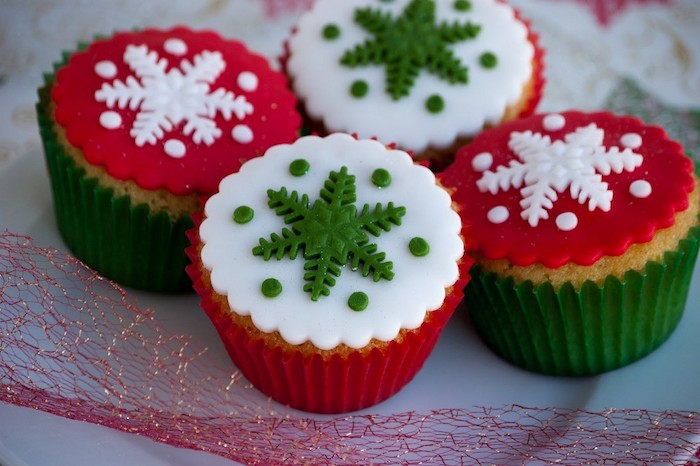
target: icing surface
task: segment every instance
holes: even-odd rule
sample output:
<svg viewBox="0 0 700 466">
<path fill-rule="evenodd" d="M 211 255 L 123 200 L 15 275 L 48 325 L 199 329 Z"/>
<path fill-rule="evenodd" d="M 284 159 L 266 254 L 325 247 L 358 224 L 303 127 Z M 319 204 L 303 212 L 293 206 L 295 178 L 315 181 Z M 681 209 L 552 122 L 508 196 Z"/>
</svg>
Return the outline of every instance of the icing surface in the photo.
<svg viewBox="0 0 700 466">
<path fill-rule="evenodd" d="M 249 52 L 241 42 L 224 39 L 212 32 L 197 32 L 180 27 L 165 31 L 150 29 L 133 33 L 119 33 L 108 39 L 96 40 L 84 51 L 74 53 L 57 74 L 52 96 L 56 106 L 56 121 L 65 128 L 70 143 L 82 149 L 87 162 L 104 166 L 111 175 L 122 180 L 131 179 L 144 189 L 165 188 L 178 195 L 194 192 L 213 193 L 223 176 L 238 169 L 242 161 L 260 154 L 269 146 L 294 140 L 301 121 L 295 110 L 296 98 L 287 90 L 284 76 L 272 70 L 265 58 Z"/>
<path fill-rule="evenodd" d="M 692 164 L 678 143 L 669 140 L 662 128 L 647 126 L 635 118 L 615 116 L 604 112 L 588 114 L 573 111 L 555 115 L 535 115 L 483 133 L 457 153 L 456 160 L 440 177 L 445 186 L 458 187 L 454 198 L 467 207 L 462 210 L 463 220 L 473 226 L 474 249 L 489 259 L 506 259 L 519 267 L 539 263 L 555 269 L 569 261 L 588 266 L 604 255 L 619 256 L 632 244 L 650 241 L 656 230 L 672 225 L 675 213 L 687 209 L 687 195 L 693 189 Z M 493 157 L 493 165 L 484 172 L 476 161 L 487 149 Z"/>
<path fill-rule="evenodd" d="M 293 144 L 272 147 L 265 156 L 246 162 L 238 173 L 228 176 L 221 182 L 220 191 L 206 202 L 204 220 L 199 231 L 203 244 L 202 262 L 211 273 L 212 284 L 216 292 L 227 296 L 231 309 L 242 315 L 250 315 L 257 327 L 264 332 L 278 331 L 291 345 L 310 341 L 320 349 L 330 349 L 342 343 L 355 348 L 364 347 L 373 337 L 386 342 L 395 338 L 400 330 L 417 328 L 423 322 L 425 313 L 439 308 L 445 297 L 445 289 L 458 279 L 458 261 L 463 253 L 460 217 L 452 210 L 450 194 L 435 184 L 435 177 L 428 169 L 414 164 L 407 152 L 388 149 L 377 141 L 355 139 L 345 134 L 334 134 L 325 138 L 310 136 L 301 138 Z M 366 266 L 367 255 L 353 267 L 353 260 L 360 252 L 352 252 L 336 274 L 328 274 L 335 282 L 313 300 L 308 288 L 310 268 L 305 266 L 330 243 L 337 244 L 364 234 L 370 241 L 358 240 L 361 247 L 376 245 L 371 254 L 384 254 L 377 263 L 391 262 L 391 278 L 377 276 L 376 270 Z M 335 190 L 331 172 L 340 173 L 344 167 L 353 180 L 344 187 L 354 186 L 354 201 L 347 201 L 332 222 L 342 228 L 311 230 L 314 223 L 322 224 L 328 210 L 317 205 L 339 201 L 340 197 L 323 194 L 323 190 Z M 289 249 L 273 250 L 269 259 L 252 253 L 264 241 L 274 241 L 274 234 L 284 238 L 300 236 L 302 230 L 309 234 L 303 246 L 294 255 Z M 406 212 L 389 225 L 369 226 L 366 220 L 349 222 L 340 218 L 355 211 L 358 218 L 389 211 L 390 202 L 396 208 L 403 207 Z M 271 300 L 260 292 L 262 282 L 271 278 L 278 280 L 283 291 Z M 232 214 L 243 204 L 255 212 L 252 221 L 243 224 L 232 221 Z M 270 207 L 271 191 L 279 193 L 284 186 L 289 212 Z M 391 174 L 391 182 L 385 187 L 377 186 L 372 179 L 378 168 Z M 302 226 L 293 225 L 306 205 L 318 212 L 317 222 L 309 215 Z M 309 163 L 305 171 L 289 170 L 302 164 L 299 159 Z"/>
<path fill-rule="evenodd" d="M 301 18 L 296 31 L 289 40 L 290 57 L 286 65 L 294 88 L 312 118 L 323 121 L 328 130 L 357 133 L 361 137 L 376 137 L 383 141 L 394 142 L 404 149 L 420 152 L 429 146 L 448 147 L 458 136 L 472 136 L 486 125 L 499 123 L 506 107 L 520 100 L 523 87 L 532 76 L 532 60 L 536 51 L 528 39 L 528 29 L 516 17 L 511 7 L 495 0 L 473 0 L 471 9 L 463 10 L 456 7 L 454 0 L 397 0 L 390 2 L 375 0 L 358 0 L 344 1 L 320 0 Z M 366 46 L 380 41 L 381 35 L 370 20 L 358 24 L 355 10 L 377 12 L 371 19 L 379 18 L 386 23 L 396 25 L 414 9 L 424 8 L 430 32 L 419 35 L 413 22 L 401 41 L 411 44 L 404 53 L 415 52 L 422 45 L 409 42 L 423 38 L 433 46 L 432 61 L 425 65 L 411 66 L 389 56 L 384 64 L 373 55 L 379 47 Z M 480 62 L 484 52 L 498 58 L 493 68 L 485 68 Z M 338 28 L 338 36 L 331 39 L 324 38 L 324 28 L 332 25 Z M 402 77 L 405 85 L 397 89 L 386 83 L 395 76 Z M 340 62 L 350 53 L 361 65 L 347 66 Z M 455 63 L 454 69 L 434 63 L 438 56 Z M 362 82 L 365 93 L 359 98 L 349 90 Z M 467 25 L 476 26 L 477 32 L 469 35 Z M 423 58 L 418 54 L 409 63 L 419 61 Z M 323 77 L 324 86 L 318 86 L 319 76 Z"/>
<path fill-rule="evenodd" d="M 558 194 L 568 189 L 581 204 L 587 203 L 589 210 L 599 208 L 606 212 L 610 210 L 613 193 L 602 179 L 601 173 L 606 175 L 612 172 L 633 171 L 643 163 L 643 157 L 629 149 L 621 151 L 616 147 L 606 149 L 603 145 L 604 131 L 591 124 L 566 134 L 563 140 L 552 141 L 549 136 L 530 131 L 510 133 L 508 146 L 515 154 L 519 160 L 512 160 L 506 165 L 499 166 L 495 171 L 487 170 L 478 181 L 477 185 L 481 191 L 495 194 L 500 190 L 519 189 L 522 196 L 520 204 L 522 208 L 521 217 L 535 228 L 540 220 L 549 218 L 548 211 L 558 199 Z"/>
</svg>

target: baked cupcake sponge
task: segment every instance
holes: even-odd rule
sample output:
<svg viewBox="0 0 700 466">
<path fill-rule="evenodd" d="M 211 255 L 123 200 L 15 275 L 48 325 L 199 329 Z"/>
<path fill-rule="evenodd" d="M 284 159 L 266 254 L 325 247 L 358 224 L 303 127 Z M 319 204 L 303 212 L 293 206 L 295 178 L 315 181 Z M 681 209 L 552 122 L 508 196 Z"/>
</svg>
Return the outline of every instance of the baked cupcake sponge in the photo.
<svg viewBox="0 0 700 466">
<path fill-rule="evenodd" d="M 271 68 L 266 58 L 249 51 L 242 42 L 224 39 L 213 31 L 194 31 L 182 26 L 167 30 L 149 29 L 119 33 L 79 45 L 78 50 L 64 53 L 63 61 L 54 65 L 54 73 L 46 75 L 36 108 L 49 173 L 59 231 L 73 253 L 96 271 L 120 284 L 152 291 L 184 291 L 192 288 L 183 267 L 189 262 L 183 250 L 188 243 L 185 231 L 192 226 L 191 216 L 199 207 L 199 196 L 213 193 L 224 176 L 236 171 L 244 160 L 258 156 L 271 145 L 296 139 L 300 121 L 294 96 L 287 90 L 284 76 Z"/>
<path fill-rule="evenodd" d="M 532 113 L 541 98 L 544 81 L 543 51 L 536 35 L 515 9 L 504 2 L 496 0 L 399 0 L 388 2 L 373 0 L 319 0 L 300 19 L 288 41 L 284 67 L 310 130 L 321 135 L 340 131 L 395 144 L 418 160 L 429 160 L 436 166 L 444 166 L 449 163 L 457 149 L 485 128 Z"/>
<path fill-rule="evenodd" d="M 457 154 L 456 162 L 439 177 L 443 184 L 457 188 L 455 196 L 464 207 L 460 212 L 464 222 L 470 224 L 475 265 L 471 272 L 472 278 L 465 291 L 466 302 L 478 332 L 493 350 L 511 363 L 533 371 L 563 375 L 591 375 L 624 366 L 652 352 L 669 337 L 682 317 L 697 255 L 700 232 L 700 192 L 692 161 L 677 142 L 671 141 L 661 128 L 646 125 L 638 119 L 605 113 L 569 112 L 537 115 L 485 132 Z"/>
<path fill-rule="evenodd" d="M 471 259 L 463 255 L 465 232 L 450 197 L 427 168 L 415 164 L 406 152 L 388 148 L 374 140 L 357 140 L 343 133 L 322 138 L 307 136 L 290 145 L 273 146 L 263 157 L 247 162 L 238 173 L 223 179 L 219 192 L 206 201 L 202 223 L 190 232 L 192 247 L 187 250 L 194 263 L 188 269 L 207 315 L 211 318 L 238 369 L 257 387 L 275 400 L 303 410 L 326 413 L 358 410 L 382 401 L 400 390 L 421 368 L 461 297 Z"/>
</svg>

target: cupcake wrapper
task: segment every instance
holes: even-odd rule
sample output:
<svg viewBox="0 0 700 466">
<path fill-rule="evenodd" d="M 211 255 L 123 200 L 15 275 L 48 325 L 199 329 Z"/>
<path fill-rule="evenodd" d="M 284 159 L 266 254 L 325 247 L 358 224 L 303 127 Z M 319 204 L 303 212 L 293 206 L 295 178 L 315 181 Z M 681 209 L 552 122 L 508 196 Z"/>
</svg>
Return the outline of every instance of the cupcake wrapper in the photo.
<svg viewBox="0 0 700 466">
<path fill-rule="evenodd" d="M 535 287 L 530 280 L 517 285 L 512 278 L 499 279 L 494 273 L 484 273 L 477 265 L 471 270 L 472 278 L 465 291 L 465 299 L 476 328 L 488 346 L 504 359 L 520 367 L 537 372 L 560 375 L 589 375 L 611 370 L 631 363 L 647 355 L 668 339 L 682 317 L 700 242 L 700 227 L 694 227 L 680 243 L 676 251 L 667 252 L 660 262 L 649 261 L 643 272 L 628 271 L 622 280 L 612 276 L 607 277 L 602 286 L 587 281 L 577 291 L 571 283 L 566 283 L 557 290 L 548 282 Z"/>
<path fill-rule="evenodd" d="M 48 111 L 51 86 L 55 75 L 45 75 L 45 86 L 40 89 L 37 114 L 54 200 L 54 207 L 59 231 L 70 250 L 87 265 L 106 277 L 120 284 L 150 291 L 175 292 L 191 290 L 191 283 L 185 271 L 188 261 L 184 250 L 188 244 L 186 232 L 193 225 L 189 216 L 175 221 L 165 212 L 152 213 L 146 204 L 133 205 L 128 196 L 115 196 L 113 190 L 101 187 L 97 179 L 87 177 L 85 171 L 70 158 L 58 142 Z"/>
<path fill-rule="evenodd" d="M 538 34 L 533 31 L 531 21 L 524 19 L 519 10 L 514 8 L 515 16 L 528 28 L 528 39 L 532 44 L 534 48 L 533 65 L 534 63 L 533 76 L 533 81 L 532 86 L 528 100 L 523 106 L 517 116 L 519 119 L 533 114 L 542 98 L 546 81 L 544 70 L 545 64 L 544 62 L 545 52 L 540 43 L 540 38 Z"/>
<path fill-rule="evenodd" d="M 392 341 L 381 349 L 375 349 L 368 352 L 351 352 L 348 356 L 334 355 L 325 359 L 319 354 L 308 356 L 293 348 L 285 349 L 269 347 L 265 340 L 251 337 L 233 323 L 228 311 L 210 298 L 211 290 L 202 282 L 201 265 L 197 251 L 199 243 L 197 232 L 194 228 L 188 234 L 193 245 L 187 251 L 193 264 L 187 267 L 195 288 L 202 300 L 202 307 L 216 328 L 232 360 L 243 375 L 260 391 L 278 402 L 300 410 L 321 413 L 335 413 L 355 411 L 383 401 L 396 393 L 411 380 L 420 369 L 431 352 L 442 330 L 463 296 L 457 291 L 447 296 L 441 309 L 430 312 L 434 318 L 422 325 L 419 332 L 409 332 L 401 342 Z M 453 289 L 461 290 L 469 278 L 465 267 Z"/>
</svg>

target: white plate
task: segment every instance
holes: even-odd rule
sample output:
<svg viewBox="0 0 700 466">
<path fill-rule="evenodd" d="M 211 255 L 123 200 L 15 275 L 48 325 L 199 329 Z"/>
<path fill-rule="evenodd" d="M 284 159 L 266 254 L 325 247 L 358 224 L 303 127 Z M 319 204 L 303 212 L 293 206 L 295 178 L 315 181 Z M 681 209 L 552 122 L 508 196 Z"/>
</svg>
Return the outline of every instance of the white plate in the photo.
<svg viewBox="0 0 700 466">
<path fill-rule="evenodd" d="M 91 8 L 81 2 L 54 2 L 50 0 L 27 2 L 9 0 L 0 16 L 0 85 L 0 229 L 28 235 L 39 245 L 65 249 L 56 229 L 49 186 L 36 130 L 25 118 L 30 114 L 41 72 L 66 49 L 73 48 L 77 39 L 88 40 L 93 34 L 142 25 L 164 26 L 186 22 L 195 27 L 212 27 L 229 36 L 255 39 L 256 48 L 274 57 L 295 18 L 286 16 L 271 20 L 261 13 L 260 3 L 247 0 L 209 3 L 205 6 L 183 0 L 160 2 L 121 0 Z M 518 406 L 576 408 L 597 412 L 608 409 L 683 410 L 700 411 L 700 347 L 697 340 L 700 327 L 700 273 L 696 269 L 685 314 L 677 330 L 659 350 L 630 366 L 602 375 L 584 378 L 566 378 L 543 376 L 522 371 L 500 360 L 481 343 L 463 312 L 453 317 L 420 374 L 395 397 L 362 413 L 385 414 L 452 408 Z M 700 15 L 697 0 L 676 0 L 671 6 L 629 1 L 626 13 L 617 15 L 606 28 L 598 26 L 590 13 L 595 5 L 603 6 L 603 2 L 511 0 L 533 23 L 546 49 L 547 87 L 540 109 L 547 111 L 573 107 L 589 110 L 598 109 L 623 77 L 632 77 L 670 105 L 695 107 L 700 106 L 697 19 Z M 175 465 L 226 466 L 236 463 L 210 454 L 173 447 L 139 436 L 0 402 L 0 466 Z M 200 341 L 209 342 L 209 357 L 217 358 L 225 368 L 229 359 L 194 296 L 176 300 L 135 292 L 140 305 L 154 309 L 158 317 L 176 331 L 188 332 Z M 8 151 L 15 161 L 8 165 L 2 158 Z M 576 16 L 576 22 L 560 20 Z"/>
<path fill-rule="evenodd" d="M 631 365 L 603 375 L 581 378 L 543 376 L 517 369 L 498 358 L 479 340 L 463 310 L 450 321 L 430 358 L 415 379 L 393 398 L 360 414 L 390 414 L 410 411 L 425 412 L 446 408 L 472 408 L 476 406 L 501 406 L 513 404 L 532 407 L 580 408 L 590 411 L 602 411 L 608 408 L 700 411 L 700 348 L 697 344 L 697 330 L 700 325 L 700 273 L 695 272 L 685 314 L 678 328 L 666 343 L 650 355 Z M 64 465 L 113 464 L 140 464 L 149 465 L 182 464 L 221 465 L 234 463 L 212 455 L 170 447 L 145 438 L 82 422 L 69 420 L 33 410 L 0 403 L 0 464 L 12 466 L 42 464 Z M 48 181 L 41 152 L 37 149 L 26 153 L 14 163 L 0 171 L 0 228 L 31 236 L 39 246 L 50 245 L 65 250 L 55 226 Z M 199 341 L 208 342 L 214 357 L 227 364 L 225 352 L 207 318 L 199 309 L 196 296 L 175 299 L 147 293 L 133 292 L 141 306 L 155 309 L 156 316 L 177 332 L 190 333 Z"/>
</svg>

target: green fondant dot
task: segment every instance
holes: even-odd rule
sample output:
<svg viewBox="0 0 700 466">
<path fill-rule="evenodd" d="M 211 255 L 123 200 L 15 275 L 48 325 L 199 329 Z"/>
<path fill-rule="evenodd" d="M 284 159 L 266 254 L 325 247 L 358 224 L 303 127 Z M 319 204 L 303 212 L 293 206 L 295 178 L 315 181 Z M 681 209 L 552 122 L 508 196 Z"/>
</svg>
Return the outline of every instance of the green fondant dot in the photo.
<svg viewBox="0 0 700 466">
<path fill-rule="evenodd" d="M 497 56 L 491 52 L 484 52 L 480 57 L 479 61 L 482 66 L 489 69 L 497 66 L 498 60 Z"/>
<path fill-rule="evenodd" d="M 467 11 L 471 10 L 472 6 L 471 2 L 468 0 L 456 0 L 454 4 L 454 8 L 459 11 Z"/>
<path fill-rule="evenodd" d="M 282 290 L 282 285 L 277 279 L 273 278 L 269 278 L 264 280 L 261 286 L 261 292 L 265 297 L 272 298 L 276 297 L 281 294 Z"/>
<path fill-rule="evenodd" d="M 428 243 L 424 238 L 419 237 L 415 237 L 410 240 L 409 245 L 409 249 L 412 254 L 417 257 L 422 257 L 427 255 L 430 251 L 430 247 Z"/>
<path fill-rule="evenodd" d="M 392 180 L 391 175 L 386 169 L 380 168 L 375 170 L 374 170 L 371 177 L 372 183 L 376 186 L 380 188 L 384 188 L 390 185 Z"/>
<path fill-rule="evenodd" d="M 369 299 L 366 293 L 362 292 L 355 292 L 350 295 L 348 302 L 348 306 L 354 311 L 362 311 L 366 309 L 369 303 Z"/>
<path fill-rule="evenodd" d="M 444 100 L 440 95 L 434 94 L 429 97 L 426 101 L 425 105 L 428 111 L 432 113 L 439 113 L 443 110 L 445 105 Z"/>
<path fill-rule="evenodd" d="M 369 87 L 366 81 L 361 80 L 357 80 L 352 83 L 350 88 L 350 92 L 353 97 L 358 98 L 362 98 L 368 93 Z"/>
<path fill-rule="evenodd" d="M 305 159 L 297 159 L 290 163 L 289 170 L 292 175 L 297 177 L 305 175 L 308 171 L 310 167 L 310 163 Z"/>
<path fill-rule="evenodd" d="M 253 219 L 254 215 L 254 211 L 251 207 L 243 205 L 238 207 L 234 210 L 233 217 L 234 222 L 241 224 L 245 224 L 249 222 Z"/>
<path fill-rule="evenodd" d="M 335 24 L 327 24 L 323 29 L 323 37 L 328 40 L 333 40 L 339 37 L 340 35 L 340 31 L 339 27 Z"/>
</svg>

